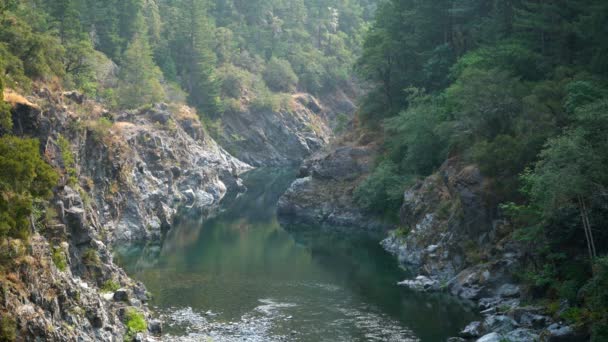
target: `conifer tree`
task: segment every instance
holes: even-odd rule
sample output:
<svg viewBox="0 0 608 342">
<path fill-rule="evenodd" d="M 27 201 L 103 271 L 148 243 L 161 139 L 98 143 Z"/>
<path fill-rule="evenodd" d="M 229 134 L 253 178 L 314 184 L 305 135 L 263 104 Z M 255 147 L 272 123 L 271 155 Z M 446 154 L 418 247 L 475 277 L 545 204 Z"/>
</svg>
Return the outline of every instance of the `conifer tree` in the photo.
<svg viewBox="0 0 608 342">
<path fill-rule="evenodd" d="M 152 51 L 148 42 L 143 23 L 143 18 L 139 15 L 140 31 L 134 35 L 125 52 L 121 61 L 120 82 L 118 91 L 119 97 L 119 103 L 122 107 L 133 108 L 146 104 L 154 103 L 163 99 L 164 93 L 160 80 L 162 75 L 160 70 L 153 60 Z"/>
</svg>

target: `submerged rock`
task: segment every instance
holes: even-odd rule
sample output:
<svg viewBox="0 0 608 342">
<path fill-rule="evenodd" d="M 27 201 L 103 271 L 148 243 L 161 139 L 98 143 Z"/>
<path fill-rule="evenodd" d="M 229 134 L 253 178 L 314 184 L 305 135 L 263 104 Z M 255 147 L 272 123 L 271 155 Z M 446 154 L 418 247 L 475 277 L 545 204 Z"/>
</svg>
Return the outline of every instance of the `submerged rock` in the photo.
<svg viewBox="0 0 608 342">
<path fill-rule="evenodd" d="M 438 281 L 425 276 L 419 275 L 415 279 L 411 280 L 405 280 L 398 283 L 398 285 L 405 286 L 413 290 L 420 291 L 436 291 L 440 289 L 440 284 Z"/>
</svg>

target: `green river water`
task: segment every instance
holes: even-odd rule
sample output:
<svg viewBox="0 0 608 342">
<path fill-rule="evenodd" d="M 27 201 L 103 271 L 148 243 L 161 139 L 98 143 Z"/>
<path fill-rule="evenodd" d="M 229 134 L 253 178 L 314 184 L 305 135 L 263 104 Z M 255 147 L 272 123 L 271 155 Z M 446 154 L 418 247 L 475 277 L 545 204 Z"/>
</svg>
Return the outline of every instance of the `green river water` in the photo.
<svg viewBox="0 0 608 342">
<path fill-rule="evenodd" d="M 278 198 L 294 178 L 294 172 L 264 169 L 251 172 L 244 176 L 248 192 L 225 200 L 219 213 L 209 220 L 192 213 L 181 215 L 171 231 L 161 244 L 122 246 L 116 249 L 116 260 L 134 278 L 142 281 L 153 295 L 152 308 L 165 320 L 166 341 L 444 341 L 449 336 L 453 336 L 476 316 L 473 311 L 447 295 L 414 293 L 395 284 L 409 274 L 399 267 L 396 259 L 384 251 L 379 244 L 379 237 L 334 232 L 318 229 L 295 229 L 279 225 L 275 212 Z"/>
</svg>

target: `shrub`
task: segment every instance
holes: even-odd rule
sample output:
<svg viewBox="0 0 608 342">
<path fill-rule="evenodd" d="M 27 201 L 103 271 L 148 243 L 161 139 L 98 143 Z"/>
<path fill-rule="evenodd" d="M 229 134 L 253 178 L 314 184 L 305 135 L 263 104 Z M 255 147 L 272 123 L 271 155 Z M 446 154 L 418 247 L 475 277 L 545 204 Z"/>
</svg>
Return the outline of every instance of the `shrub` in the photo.
<svg viewBox="0 0 608 342">
<path fill-rule="evenodd" d="M 402 202 L 403 192 L 408 182 L 408 177 L 400 176 L 396 165 L 390 161 L 384 161 L 375 169 L 373 173 L 358 186 L 354 193 L 354 199 L 357 205 L 366 210 L 377 214 L 390 213 L 396 213 Z"/>
<path fill-rule="evenodd" d="M 38 140 L 32 139 L 26 139 L 10 136 L 2 136 L 0 140 L 0 237 L 17 237 L 24 238 L 29 235 L 30 227 L 29 217 L 32 213 L 34 202 L 48 198 L 52 195 L 52 189 L 58 180 L 57 172 L 40 157 Z"/>
<path fill-rule="evenodd" d="M 93 248 L 89 248 L 83 253 L 82 257 L 83 263 L 87 266 L 99 266 L 101 262 L 100 261 L 99 255 L 97 251 Z"/>
<path fill-rule="evenodd" d="M 68 176 L 68 182 L 70 185 L 74 185 L 78 183 L 77 175 L 77 171 L 75 167 L 75 159 L 71 150 L 70 147 L 69 141 L 61 135 L 59 135 L 57 142 L 59 148 L 62 156 L 63 165 Z"/>
<path fill-rule="evenodd" d="M 272 58 L 268 63 L 264 71 L 263 77 L 268 87 L 274 91 L 282 91 L 287 92 L 294 91 L 298 82 L 298 78 L 288 61 L 276 58 Z"/>
<path fill-rule="evenodd" d="M 0 320 L 0 341 L 4 342 L 15 341 L 17 336 L 17 331 L 16 322 L 14 318 L 4 314 Z"/>
<path fill-rule="evenodd" d="M 145 331 L 148 327 L 143 314 L 134 308 L 127 308 L 125 315 L 125 323 L 127 330 L 125 338 L 125 341 L 129 341 L 133 339 L 133 338 L 137 333 Z"/>
<path fill-rule="evenodd" d="M 110 279 L 103 283 L 103 284 L 100 289 L 103 292 L 113 292 L 117 291 L 120 287 L 120 284 L 115 281 L 111 279 Z"/>
<path fill-rule="evenodd" d="M 51 256 L 54 263 L 57 268 L 61 271 L 65 271 L 67 268 L 67 259 L 65 254 L 62 248 L 60 247 L 52 247 L 52 254 Z"/>
<path fill-rule="evenodd" d="M 593 320 L 591 341 L 604 341 L 608 340 L 608 256 L 598 257 L 594 265 L 594 275 L 583 288 L 581 292 L 584 298 L 586 307 L 591 313 Z"/>
</svg>

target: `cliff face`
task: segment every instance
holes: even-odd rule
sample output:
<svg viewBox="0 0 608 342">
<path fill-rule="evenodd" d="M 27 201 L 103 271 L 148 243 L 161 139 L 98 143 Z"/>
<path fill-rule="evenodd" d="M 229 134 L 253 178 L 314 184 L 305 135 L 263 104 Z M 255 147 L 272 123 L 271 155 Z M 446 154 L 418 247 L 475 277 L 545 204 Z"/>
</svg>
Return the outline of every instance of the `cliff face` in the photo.
<svg viewBox="0 0 608 342">
<path fill-rule="evenodd" d="M 355 108 L 349 97 L 342 93 L 337 93 L 329 95 L 322 101 L 308 94 L 299 93 L 292 95 L 286 108 L 276 111 L 269 109 L 263 109 L 248 105 L 246 110 L 228 112 L 223 115 L 221 121 L 220 139 L 223 144 L 241 160 L 255 166 L 297 165 L 304 159 L 319 150 L 329 142 L 332 136 L 331 124 L 336 121 L 338 115 L 352 116 Z"/>
<path fill-rule="evenodd" d="M 126 324 L 133 310 L 141 313 L 148 322 L 148 330 L 139 332 L 138 339 L 154 339 L 153 335 L 161 332 L 160 322 L 152 320 L 145 303 L 149 299 L 144 286 L 131 280 L 112 260 L 111 244 L 119 240 L 156 239 L 169 229 L 176 210 L 181 206 L 195 207 L 206 212 L 213 211 L 228 191 L 240 191 L 243 187 L 238 175 L 251 167 L 231 156 L 206 134 L 194 112 L 186 107 L 161 104 L 133 111 L 111 112 L 75 93 L 54 94 L 42 87 L 33 96 L 13 104 L 14 135 L 39 138 L 42 153 L 49 162 L 63 174 L 47 211 L 45 227 L 35 227 L 29 248 L 15 239 L 1 249 L 13 257 L 2 280 L 2 316 L 7 318 L 8 326 L 15 326 L 19 339 L 28 340 L 45 339 L 51 341 L 118 341 L 128 333 Z"/>
<path fill-rule="evenodd" d="M 377 151 L 377 146 L 373 145 L 363 146 L 342 146 L 330 151 L 320 152 L 307 159 L 301 167 L 299 177 L 279 200 L 278 207 L 278 215 L 281 220 L 310 226 L 311 225 L 328 226 L 333 228 L 378 230 L 387 228 L 388 226 L 371 217 L 358 208 L 353 200 L 353 193 L 359 183 L 370 174 Z"/>
</svg>

